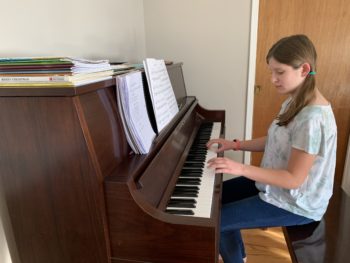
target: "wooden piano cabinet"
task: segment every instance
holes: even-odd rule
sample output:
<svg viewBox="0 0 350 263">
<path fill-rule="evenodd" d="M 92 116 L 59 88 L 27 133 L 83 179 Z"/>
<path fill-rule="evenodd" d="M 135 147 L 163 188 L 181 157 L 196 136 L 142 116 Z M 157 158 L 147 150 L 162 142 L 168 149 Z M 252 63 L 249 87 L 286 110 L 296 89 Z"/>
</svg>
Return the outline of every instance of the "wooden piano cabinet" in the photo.
<svg viewBox="0 0 350 263">
<path fill-rule="evenodd" d="M 222 176 L 216 174 L 211 218 L 199 218 L 166 214 L 164 210 L 185 159 L 201 123 L 217 121 L 221 122 L 223 134 L 226 112 L 206 110 L 199 106 L 196 98 L 187 96 L 180 63 L 169 66 L 168 70 L 179 106 L 179 112 L 155 139 L 149 153 L 145 155 L 132 155 L 122 126 L 115 97 L 115 79 L 108 80 L 82 86 L 69 88 L 58 87 L 54 88 L 30 87 L 16 88 L 0 87 L 0 204 L 5 233 L 9 240 L 9 249 L 15 263 L 119 263 L 123 262 L 184 263 L 217 263 L 219 232 L 221 188 Z"/>
</svg>

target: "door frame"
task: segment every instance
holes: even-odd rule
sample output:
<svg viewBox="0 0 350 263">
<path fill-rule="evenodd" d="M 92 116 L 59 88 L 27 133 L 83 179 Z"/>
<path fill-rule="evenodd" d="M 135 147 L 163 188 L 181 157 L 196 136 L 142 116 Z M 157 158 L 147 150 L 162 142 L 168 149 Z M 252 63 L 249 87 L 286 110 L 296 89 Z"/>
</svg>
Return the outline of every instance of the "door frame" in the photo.
<svg viewBox="0 0 350 263">
<path fill-rule="evenodd" d="M 257 45 L 258 31 L 259 5 L 259 0 L 251 0 L 250 34 L 249 45 L 249 50 L 248 73 L 248 80 L 246 102 L 245 128 L 244 135 L 244 139 L 248 140 L 252 139 L 253 115 L 254 101 L 254 93 L 256 70 Z M 243 155 L 243 162 L 246 164 L 250 164 L 251 160 L 251 153 L 246 151 L 245 151 Z"/>
</svg>

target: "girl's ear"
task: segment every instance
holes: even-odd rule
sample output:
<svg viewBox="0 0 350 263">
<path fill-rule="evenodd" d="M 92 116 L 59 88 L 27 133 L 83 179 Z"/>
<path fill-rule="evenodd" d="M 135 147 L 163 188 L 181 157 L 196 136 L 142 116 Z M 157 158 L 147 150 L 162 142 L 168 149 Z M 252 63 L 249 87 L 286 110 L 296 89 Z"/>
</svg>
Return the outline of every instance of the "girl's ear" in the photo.
<svg viewBox="0 0 350 263">
<path fill-rule="evenodd" d="M 302 76 L 305 77 L 308 75 L 311 70 L 311 67 L 309 63 L 303 63 L 302 66 Z"/>
</svg>

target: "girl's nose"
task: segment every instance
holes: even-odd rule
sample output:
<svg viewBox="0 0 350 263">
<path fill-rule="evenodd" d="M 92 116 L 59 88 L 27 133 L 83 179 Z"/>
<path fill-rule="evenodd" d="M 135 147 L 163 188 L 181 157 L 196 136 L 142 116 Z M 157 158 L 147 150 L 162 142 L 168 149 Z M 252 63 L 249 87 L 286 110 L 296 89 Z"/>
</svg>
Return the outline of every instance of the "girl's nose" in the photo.
<svg viewBox="0 0 350 263">
<path fill-rule="evenodd" d="M 274 84 L 278 82 L 278 79 L 275 74 L 271 74 L 271 82 Z"/>
</svg>

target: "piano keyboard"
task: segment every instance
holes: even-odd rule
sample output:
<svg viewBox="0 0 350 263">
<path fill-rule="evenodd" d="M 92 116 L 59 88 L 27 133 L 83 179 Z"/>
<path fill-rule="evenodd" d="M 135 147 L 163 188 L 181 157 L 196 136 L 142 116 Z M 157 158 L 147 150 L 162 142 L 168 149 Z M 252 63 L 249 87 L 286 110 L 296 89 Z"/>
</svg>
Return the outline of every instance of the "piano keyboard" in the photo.
<svg viewBox="0 0 350 263">
<path fill-rule="evenodd" d="M 184 215 L 198 217 L 210 218 L 214 185 L 215 181 L 215 170 L 207 168 L 207 161 L 212 158 L 216 157 L 217 153 L 207 149 L 206 144 L 210 139 L 219 138 L 220 135 L 221 123 L 217 122 L 213 123 L 206 123 L 202 124 L 192 145 L 177 182 L 165 212 L 177 215 Z"/>
</svg>

